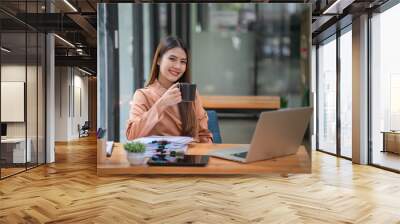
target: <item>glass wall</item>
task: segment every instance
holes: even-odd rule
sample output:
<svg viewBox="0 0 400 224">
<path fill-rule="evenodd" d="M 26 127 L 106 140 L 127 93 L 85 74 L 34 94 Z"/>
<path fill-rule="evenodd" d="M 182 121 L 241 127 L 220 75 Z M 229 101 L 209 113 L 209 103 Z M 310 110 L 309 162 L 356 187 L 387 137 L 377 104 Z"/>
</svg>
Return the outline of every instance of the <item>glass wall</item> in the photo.
<svg viewBox="0 0 400 224">
<path fill-rule="evenodd" d="M 119 71 L 121 78 L 119 81 L 119 87 L 120 103 L 121 107 L 129 107 L 129 104 L 132 99 L 132 94 L 134 87 L 134 80 L 132 75 L 130 75 L 134 73 L 133 59 L 134 55 L 133 48 L 128 51 L 121 51 L 119 54 Z M 134 32 L 133 31 L 133 20 L 128 19 L 122 19 L 127 17 L 132 16 L 133 8 L 133 4 L 122 4 L 118 6 L 118 30 L 123 30 L 123 35 L 119 35 L 119 43 L 123 46 L 129 46 L 133 39 Z M 120 110 L 120 127 L 124 127 L 129 116 L 129 111 L 125 110 Z M 126 141 L 125 132 L 124 128 L 120 128 L 120 141 L 124 142 Z"/>
<path fill-rule="evenodd" d="M 400 104 L 399 98 L 400 94 L 400 64 L 398 58 L 398 52 L 400 52 L 400 46 L 398 42 L 400 38 L 400 31 L 396 28 L 400 19 L 400 3 L 381 13 L 373 15 L 371 20 L 372 38 L 371 36 L 372 44 L 371 55 L 372 59 L 371 90 L 371 131 L 372 148 L 371 161 L 373 164 L 397 170 L 400 170 Z"/>
<path fill-rule="evenodd" d="M 352 33 L 351 24 L 338 32 L 321 43 L 318 48 L 317 63 L 318 72 L 317 85 L 318 107 L 317 126 L 318 124 L 317 133 L 317 149 L 326 152 L 350 159 L 352 156 Z"/>
<path fill-rule="evenodd" d="M 199 87 L 199 91 L 204 95 L 253 95 L 255 92 L 254 83 L 256 47 L 256 33 L 254 29 L 256 22 L 256 4 L 197 4 L 193 10 L 197 16 L 193 16 L 194 18 L 191 35 L 192 51 L 192 66 L 193 80 Z M 209 81 L 211 77 L 219 77 L 211 82 Z M 261 25 L 261 21 L 258 21 Z"/>
<path fill-rule="evenodd" d="M 308 54 L 310 48 L 309 43 L 309 20 L 310 12 L 306 6 L 301 4 L 249 4 L 232 3 L 228 4 L 197 4 L 192 6 L 192 15 L 190 39 L 192 54 L 193 81 L 199 86 L 199 90 L 202 95 L 215 95 L 220 96 L 231 95 L 236 96 L 240 95 L 251 96 L 279 96 L 281 100 L 281 107 L 296 107 L 308 105 L 308 101 L 310 82 L 310 58 Z M 257 117 L 250 113 L 227 114 L 219 111 L 218 115 L 223 141 L 234 143 L 249 143 L 257 121 Z M 304 53 L 299 49 L 307 49 Z"/>
<path fill-rule="evenodd" d="M 1 114 L 2 138 L 0 147 L 2 160 L 1 173 L 2 177 L 8 176 L 22 171 L 26 169 L 26 162 L 31 162 L 31 157 L 30 150 L 27 151 L 26 136 L 26 119 L 25 115 L 26 109 L 25 103 L 26 81 L 27 68 L 26 63 L 27 54 L 26 49 L 26 32 L 14 33 L 7 33 L 1 32 L 1 43 L 2 49 L 8 50 L 2 50 L 1 63 Z"/>
<path fill-rule="evenodd" d="M 307 54 L 301 54 L 300 49 L 309 49 L 309 9 L 303 4 L 248 4 L 232 3 L 230 4 L 197 4 L 192 8 L 191 37 L 193 60 L 193 76 L 194 82 L 198 83 L 200 91 L 203 95 L 269 95 L 280 96 L 286 104 L 282 106 L 304 106 L 304 96 L 309 89 L 309 80 L 310 68 L 301 65 L 308 65 L 310 60 Z M 208 81 L 213 77 L 219 77 L 212 82 Z"/>
<path fill-rule="evenodd" d="M 340 155 L 349 158 L 353 157 L 352 156 L 352 37 L 351 26 L 350 26 L 344 30 L 340 37 L 340 77 L 340 129 Z"/>
<path fill-rule="evenodd" d="M 39 31 L 18 19 L 11 14 L 7 14 L 0 12 L 0 40 L 1 54 L 0 61 L 1 73 L 0 77 L 1 85 L 1 104 L 0 108 L 1 112 L 1 132 L 2 134 L 0 148 L 0 179 L 39 165 L 45 163 L 45 68 L 45 35 Z M 27 2 L 18 2 L 16 9 L 13 2 L 8 1 L 0 3 L 0 7 L 11 8 L 15 9 L 18 16 L 25 16 L 25 12 L 32 13 L 38 13 L 43 11 L 44 1 Z"/>
<path fill-rule="evenodd" d="M 336 36 L 333 36 L 318 46 L 318 57 L 317 61 L 318 65 L 318 81 L 317 85 L 318 99 L 318 118 L 317 149 L 336 154 L 337 146 L 337 127 L 336 118 L 337 114 L 336 111 L 337 91 L 336 84 L 337 80 L 336 51 L 337 53 L 336 44 Z"/>
</svg>

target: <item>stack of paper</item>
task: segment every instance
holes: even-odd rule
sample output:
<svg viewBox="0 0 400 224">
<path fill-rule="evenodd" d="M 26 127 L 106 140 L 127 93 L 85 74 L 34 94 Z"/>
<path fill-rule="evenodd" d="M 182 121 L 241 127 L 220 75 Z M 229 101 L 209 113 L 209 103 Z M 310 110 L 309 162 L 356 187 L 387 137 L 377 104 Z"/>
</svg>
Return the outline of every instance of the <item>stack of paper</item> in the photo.
<svg viewBox="0 0 400 224">
<path fill-rule="evenodd" d="M 172 151 L 183 153 L 186 153 L 187 147 L 188 144 L 193 141 L 193 137 L 179 136 L 150 136 L 148 137 L 144 137 L 133 140 L 133 142 L 140 142 L 146 145 L 146 156 L 152 156 L 157 153 L 156 149 L 157 150 L 159 146 L 159 141 L 165 141 L 169 142 L 169 143 L 165 145 L 164 151 L 168 154 Z"/>
</svg>

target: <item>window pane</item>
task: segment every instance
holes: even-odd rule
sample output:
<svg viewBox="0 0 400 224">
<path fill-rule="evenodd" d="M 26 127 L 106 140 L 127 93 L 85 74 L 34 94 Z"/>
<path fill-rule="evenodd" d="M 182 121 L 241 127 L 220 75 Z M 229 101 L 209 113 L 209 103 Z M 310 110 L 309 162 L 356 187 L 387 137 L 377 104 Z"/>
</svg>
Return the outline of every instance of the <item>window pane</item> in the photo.
<svg viewBox="0 0 400 224">
<path fill-rule="evenodd" d="M 318 78 L 318 144 L 318 149 L 332 153 L 336 153 L 336 41 L 335 39 L 325 44 L 320 46 L 318 50 L 318 61 L 319 65 Z"/>
<path fill-rule="evenodd" d="M 134 59 L 133 61 L 134 53 L 131 49 L 128 51 L 120 51 L 119 54 L 119 87 L 120 109 L 120 120 L 119 118 L 120 125 L 119 134 L 121 142 L 126 142 L 125 129 L 126 122 L 129 118 L 129 113 L 130 103 L 132 99 L 132 94 L 131 94 L 134 90 L 134 85 L 131 84 L 135 82 L 132 74 L 134 74 Z M 119 43 L 123 46 L 128 46 L 131 44 L 134 37 L 134 19 L 123 19 L 126 18 L 133 18 L 133 4 L 118 4 L 118 18 L 119 16 L 118 28 L 122 35 L 119 35 Z"/>
<path fill-rule="evenodd" d="M 347 157 L 352 158 L 352 35 L 351 30 L 340 37 L 340 95 L 340 109 L 341 131 L 341 155 Z"/>
<path fill-rule="evenodd" d="M 398 52 L 400 52 L 400 46 L 398 43 L 400 36 L 400 30 L 395 28 L 400 20 L 400 3 L 392 8 L 380 14 L 375 15 L 372 19 L 372 81 L 371 79 L 372 97 L 371 101 L 372 106 L 371 117 L 372 123 L 371 127 L 372 137 L 372 163 L 394 169 L 400 170 L 400 157 L 398 153 L 400 153 L 400 107 L 399 103 L 400 87 L 400 64 L 398 58 Z"/>
</svg>

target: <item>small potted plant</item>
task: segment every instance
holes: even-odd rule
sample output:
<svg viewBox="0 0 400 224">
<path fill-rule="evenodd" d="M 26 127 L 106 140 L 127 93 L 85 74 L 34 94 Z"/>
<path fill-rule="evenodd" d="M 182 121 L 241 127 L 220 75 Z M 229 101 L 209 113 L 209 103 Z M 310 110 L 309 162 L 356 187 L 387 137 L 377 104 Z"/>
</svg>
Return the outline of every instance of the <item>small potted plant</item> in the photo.
<svg viewBox="0 0 400 224">
<path fill-rule="evenodd" d="M 139 165 L 143 163 L 145 158 L 145 148 L 146 148 L 144 144 L 139 142 L 131 142 L 124 144 L 124 149 L 126 150 L 127 154 L 127 158 L 130 163 L 131 164 L 135 165 Z"/>
</svg>

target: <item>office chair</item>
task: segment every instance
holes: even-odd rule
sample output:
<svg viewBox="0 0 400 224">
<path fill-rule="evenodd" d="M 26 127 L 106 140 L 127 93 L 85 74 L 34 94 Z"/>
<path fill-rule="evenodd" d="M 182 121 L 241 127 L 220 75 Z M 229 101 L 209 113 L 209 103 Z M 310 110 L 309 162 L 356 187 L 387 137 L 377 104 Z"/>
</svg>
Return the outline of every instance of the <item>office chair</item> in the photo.
<svg viewBox="0 0 400 224">
<path fill-rule="evenodd" d="M 82 137 L 86 137 L 90 134 L 88 132 L 90 128 L 89 121 L 85 121 L 85 122 L 80 128 L 78 124 L 79 134 L 79 138 Z"/>
<path fill-rule="evenodd" d="M 213 135 L 213 142 L 216 143 L 222 143 L 222 139 L 220 133 L 219 125 L 218 121 L 218 117 L 216 111 L 212 110 L 207 110 L 208 120 L 208 128 L 211 132 Z"/>
</svg>

